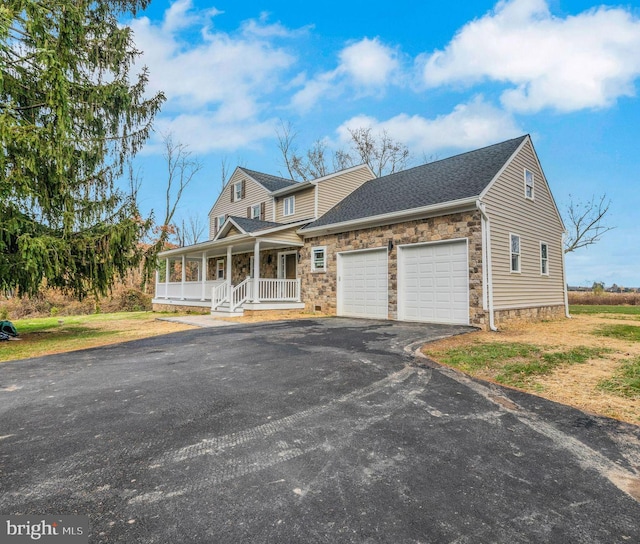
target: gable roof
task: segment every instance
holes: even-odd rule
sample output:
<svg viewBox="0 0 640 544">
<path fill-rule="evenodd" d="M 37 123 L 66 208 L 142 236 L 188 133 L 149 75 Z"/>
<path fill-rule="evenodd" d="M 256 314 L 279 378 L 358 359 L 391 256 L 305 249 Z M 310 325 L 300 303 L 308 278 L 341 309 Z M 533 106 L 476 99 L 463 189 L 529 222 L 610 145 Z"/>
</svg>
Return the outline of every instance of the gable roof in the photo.
<svg viewBox="0 0 640 544">
<path fill-rule="evenodd" d="M 473 198 L 481 194 L 528 136 L 528 134 L 520 137 L 479 149 L 371 180 L 361 186 L 317 220 L 302 229 L 304 230 L 371 217 Z"/>
<path fill-rule="evenodd" d="M 231 216 L 227 219 L 231 219 L 240 229 L 246 233 L 249 233 L 265 229 L 270 227 L 281 226 L 281 224 L 273 222 L 260 220 L 237 216 Z"/>
<path fill-rule="evenodd" d="M 298 183 L 296 181 L 255 171 L 241 167 L 237 167 L 239 169 L 261 185 L 270 192 L 289 187 Z"/>
<path fill-rule="evenodd" d="M 250 234 L 254 232 L 274 227 L 282 226 L 281 224 L 238 216 L 228 216 L 218 232 L 214 238 L 216 240 L 226 237 L 230 230 L 234 227 L 240 231 L 240 234 Z"/>
</svg>

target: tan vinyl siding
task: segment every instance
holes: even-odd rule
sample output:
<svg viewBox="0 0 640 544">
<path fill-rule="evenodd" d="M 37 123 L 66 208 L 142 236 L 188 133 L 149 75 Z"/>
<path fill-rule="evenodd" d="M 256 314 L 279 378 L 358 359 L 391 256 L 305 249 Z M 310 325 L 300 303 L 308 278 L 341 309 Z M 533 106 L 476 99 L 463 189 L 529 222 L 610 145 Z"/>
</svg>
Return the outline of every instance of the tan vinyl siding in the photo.
<svg viewBox="0 0 640 544">
<path fill-rule="evenodd" d="M 247 217 L 247 208 L 253 205 L 265 203 L 265 220 L 271 221 L 273 211 L 272 204 L 272 198 L 266 189 L 240 171 L 236 170 L 213 207 L 209 216 L 209 239 L 215 238 L 215 218 L 223 214 L 242 217 Z M 241 182 L 244 178 L 245 181 L 245 198 L 231 203 L 231 192 L 235 183 Z"/>
<path fill-rule="evenodd" d="M 236 227 L 232 226 L 230 226 L 226 235 L 222 237 L 224 238 L 241 234 L 241 233 Z"/>
<path fill-rule="evenodd" d="M 365 165 L 320 181 L 317 183 L 318 191 L 318 217 L 322 216 L 330 209 L 364 183 L 375 177 Z"/>
<path fill-rule="evenodd" d="M 297 226 L 290 229 L 284 229 L 277 232 L 263 235 L 264 238 L 271 240 L 276 240 L 284 242 L 288 242 L 296 244 L 302 243 L 303 239 L 295 231 L 301 227 Z M 261 237 L 260 233 L 255 233 L 257 238 L 260 239 Z"/>
<path fill-rule="evenodd" d="M 504 309 L 560 305 L 564 303 L 563 269 L 562 224 L 558 216 L 549 188 L 536 160 L 531 144 L 528 140 L 519 152 L 491 187 L 483 199 L 490 222 L 494 309 Z M 520 273 L 511 273 L 510 233 L 520 236 Z M 525 169 L 534 173 L 534 200 L 525 198 L 525 188 L 524 173 Z M 548 275 L 541 275 L 540 242 L 548 244 Z"/>
<path fill-rule="evenodd" d="M 275 221 L 279 223 L 288 223 L 301 220 L 314 218 L 315 200 L 315 186 L 310 188 L 277 198 L 276 203 L 276 216 Z M 284 199 L 295 196 L 294 215 L 284 216 Z M 268 213 L 267 218 L 271 217 Z"/>
</svg>

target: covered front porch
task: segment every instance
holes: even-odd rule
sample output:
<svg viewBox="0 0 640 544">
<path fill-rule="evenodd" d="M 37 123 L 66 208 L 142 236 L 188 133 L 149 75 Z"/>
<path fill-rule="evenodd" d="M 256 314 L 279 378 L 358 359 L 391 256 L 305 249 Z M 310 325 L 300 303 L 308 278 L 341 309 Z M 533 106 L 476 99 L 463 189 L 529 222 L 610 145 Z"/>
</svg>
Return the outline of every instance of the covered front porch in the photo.
<svg viewBox="0 0 640 544">
<path fill-rule="evenodd" d="M 300 280 L 297 275 L 299 249 L 303 244 L 290 238 L 283 240 L 256 237 L 249 234 L 242 234 L 222 239 L 167 251 L 160 254 L 161 264 L 156 274 L 154 305 L 164 305 L 207 308 L 215 315 L 241 315 L 246 310 L 277 310 L 304 309 L 304 304 L 301 299 Z"/>
</svg>

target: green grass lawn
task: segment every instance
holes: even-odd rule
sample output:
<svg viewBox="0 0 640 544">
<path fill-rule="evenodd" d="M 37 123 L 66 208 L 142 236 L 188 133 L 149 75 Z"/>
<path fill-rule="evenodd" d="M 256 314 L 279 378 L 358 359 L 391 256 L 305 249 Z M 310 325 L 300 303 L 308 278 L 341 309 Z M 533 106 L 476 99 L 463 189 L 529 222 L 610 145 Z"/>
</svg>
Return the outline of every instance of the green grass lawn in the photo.
<svg viewBox="0 0 640 544">
<path fill-rule="evenodd" d="M 582 314 L 616 314 L 640 316 L 640 306 L 609 305 L 570 305 L 570 313 L 575 315 Z"/>
<path fill-rule="evenodd" d="M 640 342 L 640 326 L 634 325 L 612 324 L 614 325 L 606 325 L 593 331 L 594 336 L 595 335 L 619 339 L 620 340 L 626 340 L 634 342 Z"/>
<path fill-rule="evenodd" d="M 437 360 L 445 364 L 456 367 L 466 372 L 472 373 L 482 370 L 493 371 L 497 382 L 507 385 L 519 387 L 530 387 L 532 379 L 537 376 L 549 374 L 555 369 L 564 365 L 581 364 L 592 358 L 599 357 L 610 350 L 602 348 L 579 347 L 563 351 L 553 351 L 548 348 L 542 348 L 532 344 L 518 343 L 490 342 L 449 349 L 435 355 Z"/>
<path fill-rule="evenodd" d="M 598 384 L 598 388 L 613 394 L 631 398 L 640 398 L 640 357 L 629 360 L 623 362 L 620 368 L 614 374 L 610 379 L 603 380 Z"/>
<path fill-rule="evenodd" d="M 169 324 L 160 325 L 155 319 L 162 313 L 143 312 L 123 312 L 108 314 L 97 314 L 77 316 L 65 316 L 41 318 L 26 318 L 13 321 L 19 334 L 19 339 L 0 343 L 0 362 L 39 356 L 47 354 L 70 351 L 158 334 L 165 330 L 171 333 Z M 158 327 L 163 327 L 158 333 Z"/>
</svg>

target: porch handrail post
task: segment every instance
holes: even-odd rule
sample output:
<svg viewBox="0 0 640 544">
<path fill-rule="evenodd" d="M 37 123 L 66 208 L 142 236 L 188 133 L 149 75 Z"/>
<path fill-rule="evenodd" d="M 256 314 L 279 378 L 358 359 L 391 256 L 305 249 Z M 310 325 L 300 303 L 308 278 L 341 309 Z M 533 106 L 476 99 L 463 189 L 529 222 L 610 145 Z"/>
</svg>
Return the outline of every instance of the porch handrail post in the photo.
<svg viewBox="0 0 640 544">
<path fill-rule="evenodd" d="M 203 252 L 202 256 L 201 271 L 201 301 L 204 301 L 206 298 L 206 280 L 207 272 L 206 267 L 207 261 L 206 256 L 206 252 Z"/>
<path fill-rule="evenodd" d="M 169 299 L 168 293 L 169 289 L 168 285 L 170 281 L 170 276 L 169 278 L 170 270 L 170 259 L 171 258 L 167 257 L 165 265 L 165 299 Z"/>
<path fill-rule="evenodd" d="M 185 293 L 186 271 L 186 256 L 184 253 L 182 256 L 181 284 L 181 300 L 185 300 Z"/>
<path fill-rule="evenodd" d="M 225 280 L 228 284 L 227 295 L 227 301 L 231 310 L 232 302 L 232 247 L 231 245 L 227 247 L 226 268 L 226 276 Z"/>
<path fill-rule="evenodd" d="M 260 241 L 256 239 L 254 247 L 254 259 L 253 282 L 253 303 L 260 303 L 259 283 L 260 277 Z"/>
<path fill-rule="evenodd" d="M 301 279 L 299 278 L 296 279 L 297 287 L 297 302 L 301 302 Z"/>
</svg>

